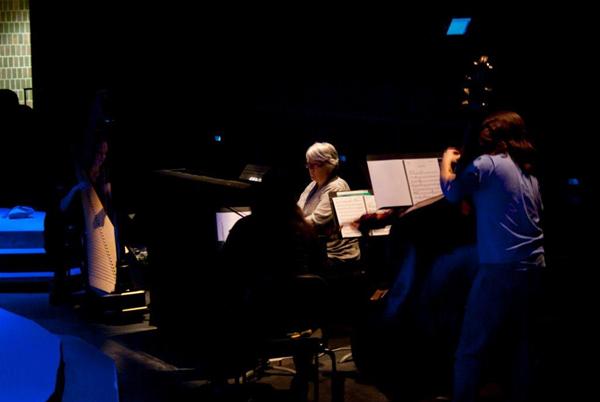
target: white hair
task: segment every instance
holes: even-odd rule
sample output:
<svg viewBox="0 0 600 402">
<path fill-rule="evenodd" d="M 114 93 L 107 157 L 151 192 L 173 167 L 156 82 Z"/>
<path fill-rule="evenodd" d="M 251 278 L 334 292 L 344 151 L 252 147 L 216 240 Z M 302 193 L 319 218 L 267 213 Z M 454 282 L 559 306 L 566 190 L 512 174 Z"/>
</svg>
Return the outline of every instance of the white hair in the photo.
<svg viewBox="0 0 600 402">
<path fill-rule="evenodd" d="M 310 146 L 306 152 L 306 158 L 307 162 L 310 161 L 328 163 L 334 166 L 334 167 L 338 167 L 339 163 L 339 159 L 338 154 L 335 148 L 332 144 L 324 142 L 316 142 Z"/>
</svg>

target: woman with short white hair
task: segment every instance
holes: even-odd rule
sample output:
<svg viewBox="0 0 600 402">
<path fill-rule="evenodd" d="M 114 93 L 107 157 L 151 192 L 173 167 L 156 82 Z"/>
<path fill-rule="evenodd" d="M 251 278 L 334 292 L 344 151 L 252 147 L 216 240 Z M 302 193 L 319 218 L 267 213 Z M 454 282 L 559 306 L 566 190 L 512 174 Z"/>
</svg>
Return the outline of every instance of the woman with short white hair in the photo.
<svg viewBox="0 0 600 402">
<path fill-rule="evenodd" d="M 298 204 L 303 211 L 306 221 L 314 227 L 318 234 L 327 236 L 327 254 L 330 265 L 360 260 L 360 251 L 357 239 L 342 239 L 338 229 L 336 230 L 329 193 L 333 192 L 350 191 L 348 183 L 338 176 L 339 160 L 338 152 L 332 144 L 324 142 L 316 142 L 306 151 L 306 166 L 310 175 L 311 181 L 300 196 Z"/>
</svg>

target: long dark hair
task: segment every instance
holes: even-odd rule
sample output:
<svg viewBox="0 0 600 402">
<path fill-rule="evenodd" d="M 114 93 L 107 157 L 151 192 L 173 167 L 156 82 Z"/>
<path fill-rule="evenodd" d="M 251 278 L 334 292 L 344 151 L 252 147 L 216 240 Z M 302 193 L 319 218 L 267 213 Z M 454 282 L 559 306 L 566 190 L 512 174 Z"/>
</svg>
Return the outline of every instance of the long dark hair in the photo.
<svg viewBox="0 0 600 402">
<path fill-rule="evenodd" d="M 483 153 L 497 154 L 500 153 L 508 153 L 516 164 L 527 174 L 533 173 L 535 165 L 535 149 L 529 137 L 523 118 L 517 113 L 510 111 L 499 111 L 491 114 L 483 120 L 479 133 L 479 144 Z"/>
</svg>

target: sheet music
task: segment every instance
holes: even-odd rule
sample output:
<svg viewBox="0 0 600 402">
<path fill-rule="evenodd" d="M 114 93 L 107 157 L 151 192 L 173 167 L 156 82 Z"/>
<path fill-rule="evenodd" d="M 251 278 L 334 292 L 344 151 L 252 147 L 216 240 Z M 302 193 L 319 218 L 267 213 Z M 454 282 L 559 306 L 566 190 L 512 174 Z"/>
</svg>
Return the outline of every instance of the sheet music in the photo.
<svg viewBox="0 0 600 402">
<path fill-rule="evenodd" d="M 376 196 L 370 195 L 364 197 L 367 213 L 376 213 L 377 209 L 375 197 Z M 370 230 L 369 235 L 372 236 L 380 236 L 389 235 L 391 229 L 391 225 L 388 225 L 382 228 Z"/>
<path fill-rule="evenodd" d="M 410 206 L 443 193 L 438 180 L 440 172 L 438 158 L 427 155 L 422 157 L 414 156 L 401 157 L 394 159 L 376 159 L 367 161 L 370 177 L 378 208 L 401 207 Z"/>
<path fill-rule="evenodd" d="M 343 238 L 359 237 L 363 234 L 351 224 L 367 213 L 375 213 L 377 209 L 374 196 L 363 190 L 351 192 L 340 192 L 338 196 L 332 198 L 337 219 L 340 226 L 340 231 Z M 384 228 L 371 230 L 368 234 L 372 236 L 388 235 L 391 227 L 391 224 Z M 352 193 L 356 195 L 347 195 Z"/>
<path fill-rule="evenodd" d="M 354 237 L 361 237 L 361 232 L 355 228 L 351 224 L 367 212 L 364 200 L 363 195 L 351 195 L 349 196 L 341 196 L 332 198 L 337 219 L 340 226 L 341 233 L 343 238 Z"/>
<path fill-rule="evenodd" d="M 92 287 L 108 293 L 114 292 L 116 287 L 116 266 L 117 258 L 115 232 L 114 227 L 107 214 L 94 188 L 92 186 L 82 191 L 81 196 L 85 223 L 87 250 L 87 265 L 89 284 Z"/>
<path fill-rule="evenodd" d="M 216 213 L 217 237 L 217 241 L 221 242 L 225 242 L 231 230 L 237 221 L 243 217 L 252 214 L 247 207 L 238 207 L 233 209 L 235 210 L 221 211 Z"/>
<path fill-rule="evenodd" d="M 400 206 L 409 206 L 413 204 L 403 160 L 401 159 L 391 159 L 387 160 L 377 160 L 367 161 L 369 173 L 376 201 L 376 205 L 380 208 Z"/>
<path fill-rule="evenodd" d="M 418 159 L 405 159 L 404 163 L 406 170 L 406 175 L 408 179 L 413 202 L 415 204 L 426 199 L 442 194 L 442 191 L 440 185 L 440 168 L 437 158 L 422 158 Z"/>
</svg>

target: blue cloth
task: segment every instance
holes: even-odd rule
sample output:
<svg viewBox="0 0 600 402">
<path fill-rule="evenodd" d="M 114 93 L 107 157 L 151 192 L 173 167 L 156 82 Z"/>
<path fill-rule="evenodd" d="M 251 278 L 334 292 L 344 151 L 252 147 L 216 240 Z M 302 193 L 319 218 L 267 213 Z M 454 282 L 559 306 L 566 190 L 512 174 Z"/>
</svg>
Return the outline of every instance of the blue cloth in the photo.
<svg viewBox="0 0 600 402">
<path fill-rule="evenodd" d="M 15 207 L 11 209 L 8 213 L 7 217 L 10 219 L 18 219 L 31 218 L 33 215 L 35 211 L 32 207 L 24 206 L 15 206 Z"/>
</svg>

